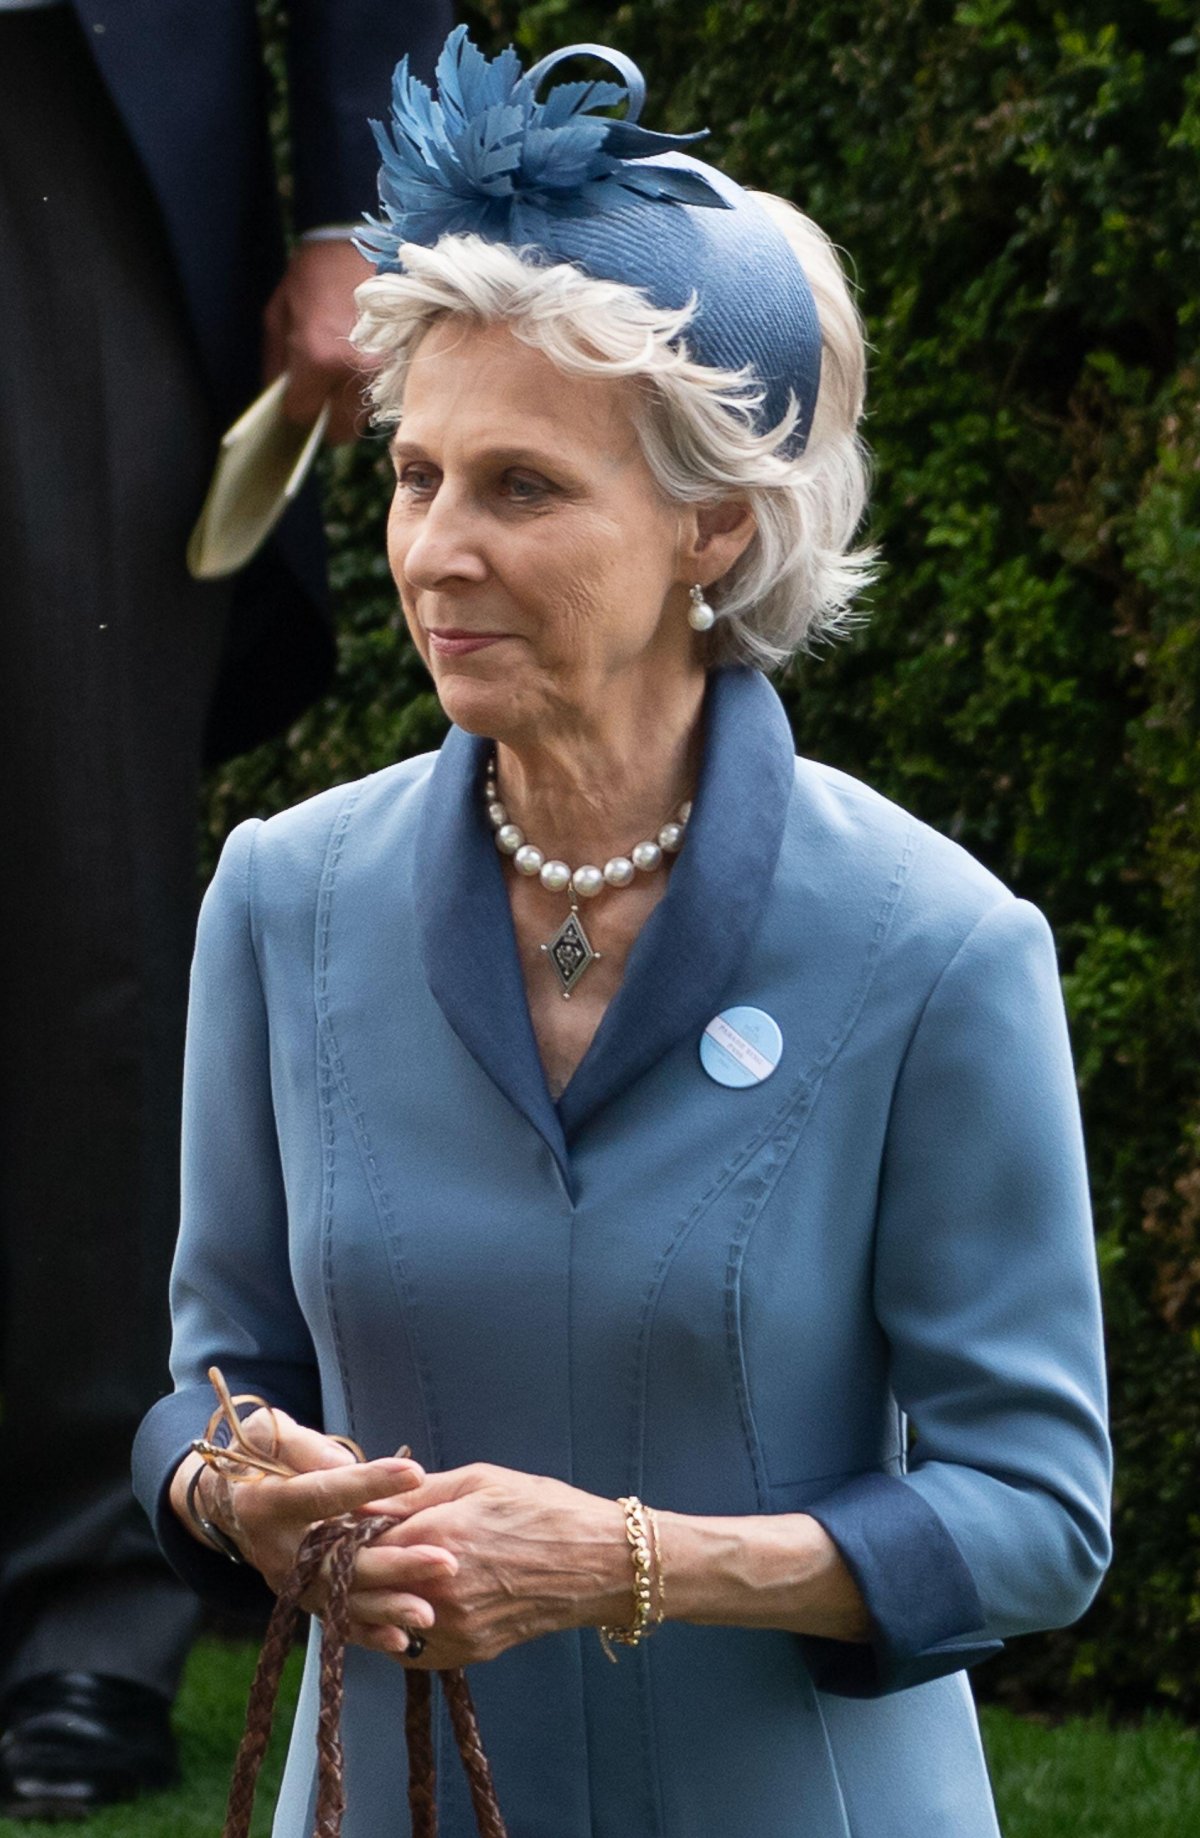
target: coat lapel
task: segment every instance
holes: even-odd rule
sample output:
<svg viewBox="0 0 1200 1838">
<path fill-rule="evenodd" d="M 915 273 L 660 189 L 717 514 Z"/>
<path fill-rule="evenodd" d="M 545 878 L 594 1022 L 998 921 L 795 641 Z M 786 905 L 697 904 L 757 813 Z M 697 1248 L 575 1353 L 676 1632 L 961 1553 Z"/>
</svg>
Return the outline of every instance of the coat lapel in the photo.
<svg viewBox="0 0 1200 1838">
<path fill-rule="evenodd" d="M 667 890 L 633 947 L 620 989 L 557 1107 L 549 1096 L 530 1019 L 504 876 L 483 806 L 483 768 L 491 743 L 452 727 L 441 749 L 427 788 L 416 846 L 419 932 L 429 986 L 455 1033 L 500 1089 L 541 1135 L 569 1180 L 567 1146 L 589 1119 L 685 1037 L 699 1034 L 715 1012 L 753 937 L 775 872 L 794 775 L 794 746 L 786 714 L 770 683 L 756 670 L 737 667 L 713 672 L 706 697 L 703 761 L 685 846 L 671 870 Z"/>
<path fill-rule="evenodd" d="M 452 727 L 440 750 L 428 784 L 416 842 L 414 866 L 421 948 L 429 987 L 455 1033 L 496 1084 L 542 1136 L 568 1179 L 567 1150 L 561 1122 L 547 1087 L 530 1018 L 504 876 L 504 861 L 495 847 L 483 803 L 483 767 L 491 743 Z"/>
<path fill-rule="evenodd" d="M 776 868 L 795 771 L 793 739 L 783 705 L 765 677 L 755 670 L 735 666 L 712 673 L 704 706 L 705 735 L 701 771 L 684 847 L 670 873 L 667 890 L 636 941 L 620 988 L 557 1108 L 569 1143 L 589 1119 L 690 1033 L 698 1036 L 720 1006 L 720 997 L 741 963 L 758 924 Z"/>
</svg>

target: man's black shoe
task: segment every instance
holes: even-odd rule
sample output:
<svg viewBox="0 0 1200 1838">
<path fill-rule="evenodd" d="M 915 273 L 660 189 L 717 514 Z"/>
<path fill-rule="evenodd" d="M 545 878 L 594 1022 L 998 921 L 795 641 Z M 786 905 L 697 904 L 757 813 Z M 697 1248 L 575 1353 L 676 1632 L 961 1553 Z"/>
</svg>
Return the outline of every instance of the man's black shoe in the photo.
<svg viewBox="0 0 1200 1838">
<path fill-rule="evenodd" d="M 167 1700 L 151 1688 L 120 1677 L 64 1670 L 27 1678 L 11 1689 L 0 1706 L 0 1818 L 52 1821 L 84 1818 L 100 1807 L 174 1785 L 180 1777 Z"/>
</svg>

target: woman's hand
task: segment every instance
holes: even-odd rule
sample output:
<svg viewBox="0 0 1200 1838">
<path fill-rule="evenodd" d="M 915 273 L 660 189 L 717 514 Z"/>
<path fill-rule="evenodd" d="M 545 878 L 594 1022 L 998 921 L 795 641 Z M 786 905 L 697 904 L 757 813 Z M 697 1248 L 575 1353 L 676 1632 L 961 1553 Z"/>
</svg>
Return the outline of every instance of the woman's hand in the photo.
<svg viewBox="0 0 1200 1838">
<path fill-rule="evenodd" d="M 233 1480 L 220 1469 L 208 1469 L 200 1481 L 201 1511 L 233 1539 L 246 1561 L 258 1569 L 277 1594 L 294 1565 L 301 1544 L 312 1523 L 354 1511 L 390 1511 L 426 1478 L 419 1463 L 399 1456 L 360 1464 L 345 1446 L 278 1411 L 255 1411 L 241 1425 L 249 1445 L 275 1457 L 296 1471 L 291 1476 Z M 399 1655 L 408 1650 L 407 1629 L 428 1629 L 435 1621 L 427 1585 L 454 1572 L 458 1562 L 449 1552 L 415 1539 L 381 1566 L 373 1566 L 371 1585 L 364 1586 L 361 1570 L 366 1551 L 358 1553 L 351 1590 L 349 1637 L 353 1643 Z M 186 1509 L 186 1487 L 199 1457 L 191 1456 L 179 1468 L 171 1486 L 171 1503 L 178 1517 L 195 1534 Z M 322 1573 L 302 1598 L 302 1607 L 318 1616 L 325 1607 L 327 1585 Z M 386 1576 L 386 1590 L 379 1589 L 380 1572 Z M 362 1615 L 364 1599 L 369 1600 L 370 1615 Z"/>
<path fill-rule="evenodd" d="M 631 1562 L 621 1505 L 558 1481 L 481 1463 L 425 1477 L 381 1504 L 380 1510 L 396 1513 L 405 1522 L 360 1553 L 356 1568 L 356 1611 L 364 1621 L 385 1629 L 397 1619 L 396 1577 L 408 1575 L 407 1566 L 419 1553 L 435 1550 L 454 1559 L 456 1567 L 423 1573 L 434 1620 L 422 1663 L 440 1670 L 490 1659 L 515 1644 L 561 1628 L 629 1622 L 633 1611 Z"/>
<path fill-rule="evenodd" d="M 431 1475 L 383 1504 L 404 1522 L 359 1558 L 357 1610 L 365 1621 L 386 1620 L 395 1610 L 384 1587 L 377 1604 L 370 1593 L 398 1552 L 405 1555 L 430 1546 L 454 1555 L 458 1567 L 428 1580 L 428 1598 L 436 1618 L 421 1664 L 441 1669 L 492 1658 L 516 1643 L 553 1631 L 578 1626 L 629 1625 L 634 1617 L 632 1559 L 621 1505 L 554 1480 L 487 1464 Z M 871 1638 L 871 1625 L 859 1589 L 834 1543 L 814 1519 L 802 1513 L 717 1517 L 658 1511 L 667 1615 L 698 1624 L 779 1629 L 858 1643 Z"/>
</svg>

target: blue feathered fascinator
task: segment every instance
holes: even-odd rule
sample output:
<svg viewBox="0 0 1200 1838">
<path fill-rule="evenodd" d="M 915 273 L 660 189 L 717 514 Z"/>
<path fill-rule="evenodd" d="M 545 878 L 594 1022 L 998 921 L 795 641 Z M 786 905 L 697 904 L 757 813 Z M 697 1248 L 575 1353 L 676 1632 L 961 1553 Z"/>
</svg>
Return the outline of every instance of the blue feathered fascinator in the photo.
<svg viewBox="0 0 1200 1838">
<path fill-rule="evenodd" d="M 524 72 L 512 47 L 489 61 L 459 26 L 448 37 L 436 69 L 437 95 L 410 73 L 407 56 L 394 71 L 390 122 L 371 124 L 380 150 L 379 216 L 369 219 L 357 243 L 382 272 L 400 270 L 403 243 L 433 246 L 442 235 L 471 233 L 576 265 L 593 276 L 636 286 L 659 306 L 678 311 L 695 296 L 696 312 L 681 336 L 697 362 L 732 371 L 746 370 L 764 396 L 755 420 L 764 431 L 784 418 L 794 396 L 801 410 L 786 450 L 802 449 L 811 423 L 820 373 L 820 327 L 811 291 L 791 247 L 765 212 L 731 179 L 683 151 L 708 131 L 681 136 L 656 133 L 638 123 L 646 89 L 638 66 L 617 50 L 587 43 L 563 48 Z M 603 58 L 621 81 L 560 82 L 539 102 L 536 93 L 550 70 L 570 56 Z M 625 118 L 596 113 L 625 102 Z"/>
</svg>

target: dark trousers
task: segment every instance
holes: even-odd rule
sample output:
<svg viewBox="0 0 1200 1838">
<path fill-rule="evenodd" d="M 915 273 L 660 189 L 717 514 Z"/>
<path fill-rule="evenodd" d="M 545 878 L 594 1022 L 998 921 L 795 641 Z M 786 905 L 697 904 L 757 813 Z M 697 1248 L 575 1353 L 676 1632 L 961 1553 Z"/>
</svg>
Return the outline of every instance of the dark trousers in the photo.
<svg viewBox="0 0 1200 1838">
<path fill-rule="evenodd" d="M 178 1218 L 178 1133 L 187 976 L 197 901 L 196 849 L 201 741 L 228 617 L 227 590 L 187 578 L 183 551 L 215 454 L 216 434 L 154 204 L 71 13 L 60 11 L 0 13 L 0 1081 L 0 1687 L 45 1670 L 80 1668 L 127 1676 L 172 1694 L 197 1621 L 193 1599 L 165 1568 L 128 1483 L 131 1438 L 146 1407 L 167 1385 L 168 1273 Z"/>
</svg>

